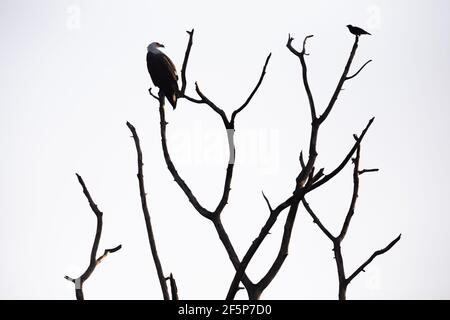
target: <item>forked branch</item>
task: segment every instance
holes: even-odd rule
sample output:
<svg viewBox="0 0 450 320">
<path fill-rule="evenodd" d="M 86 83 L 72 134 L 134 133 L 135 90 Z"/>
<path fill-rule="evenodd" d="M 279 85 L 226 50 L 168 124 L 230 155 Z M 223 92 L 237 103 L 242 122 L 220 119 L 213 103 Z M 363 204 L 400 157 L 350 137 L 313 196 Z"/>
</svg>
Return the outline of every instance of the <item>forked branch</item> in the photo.
<svg viewBox="0 0 450 320">
<path fill-rule="evenodd" d="M 75 285 L 75 291 L 77 300 L 84 300 L 83 287 L 84 282 L 88 279 L 95 269 L 98 264 L 110 253 L 116 252 L 121 249 L 121 245 L 111 249 L 106 249 L 103 255 L 97 258 L 97 253 L 101 237 L 103 222 L 103 214 L 98 208 L 91 196 L 82 178 L 79 174 L 76 174 L 78 180 L 82 188 L 84 194 L 87 199 L 90 206 L 96 217 L 97 221 L 96 231 L 94 240 L 90 256 L 90 261 L 89 265 L 83 274 L 79 277 L 75 279 L 65 275 L 65 279 L 74 283 Z"/>
<path fill-rule="evenodd" d="M 346 291 L 349 284 L 353 279 L 379 255 L 383 254 L 390 250 L 400 239 L 400 235 L 385 248 L 377 251 L 365 262 L 349 277 L 347 278 L 345 274 L 344 261 L 341 248 L 341 244 L 346 235 L 353 216 L 355 212 L 355 207 L 358 196 L 359 186 L 359 176 L 362 172 L 359 169 L 361 149 L 360 145 L 358 145 L 355 157 L 353 160 L 354 167 L 353 172 L 353 192 L 349 208 L 339 235 L 336 238 L 324 225 L 311 208 L 305 198 L 302 202 L 306 210 L 312 218 L 314 222 L 333 244 L 333 248 L 338 275 L 339 287 L 338 296 L 340 300 L 346 300 Z M 356 135 L 354 137 L 357 142 L 359 138 Z"/>
</svg>

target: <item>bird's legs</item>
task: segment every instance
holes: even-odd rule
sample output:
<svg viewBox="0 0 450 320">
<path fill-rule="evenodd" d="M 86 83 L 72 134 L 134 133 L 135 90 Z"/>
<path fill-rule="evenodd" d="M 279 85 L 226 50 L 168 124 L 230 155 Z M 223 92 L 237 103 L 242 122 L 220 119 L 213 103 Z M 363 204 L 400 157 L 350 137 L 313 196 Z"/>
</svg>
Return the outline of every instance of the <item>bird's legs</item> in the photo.
<svg viewBox="0 0 450 320">
<path fill-rule="evenodd" d="M 164 92 L 160 89 L 158 94 L 159 98 L 159 99 L 161 106 L 164 106 L 165 102 L 165 96 Z"/>
</svg>

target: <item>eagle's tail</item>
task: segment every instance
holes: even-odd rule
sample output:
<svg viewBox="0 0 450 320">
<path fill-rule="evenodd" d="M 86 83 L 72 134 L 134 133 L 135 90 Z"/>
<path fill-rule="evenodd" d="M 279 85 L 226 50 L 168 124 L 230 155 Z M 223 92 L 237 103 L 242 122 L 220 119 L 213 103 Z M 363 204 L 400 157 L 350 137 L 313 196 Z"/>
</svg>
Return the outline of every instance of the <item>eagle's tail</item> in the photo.
<svg viewBox="0 0 450 320">
<path fill-rule="evenodd" d="M 172 106 L 175 111 L 176 107 L 177 101 L 177 96 L 176 92 L 172 92 L 168 94 L 166 94 L 166 97 L 169 102 Z"/>
</svg>

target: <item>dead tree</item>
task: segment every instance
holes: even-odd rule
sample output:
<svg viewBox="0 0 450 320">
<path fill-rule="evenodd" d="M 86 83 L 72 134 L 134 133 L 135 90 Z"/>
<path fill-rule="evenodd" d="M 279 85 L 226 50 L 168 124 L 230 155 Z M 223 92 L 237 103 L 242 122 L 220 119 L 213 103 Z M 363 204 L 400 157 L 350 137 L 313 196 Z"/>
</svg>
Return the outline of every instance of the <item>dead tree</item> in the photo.
<svg viewBox="0 0 450 320">
<path fill-rule="evenodd" d="M 271 55 L 267 58 L 257 85 L 243 105 L 235 110 L 229 119 L 225 112 L 204 95 L 196 82 L 195 88 L 200 100 L 186 95 L 186 68 L 192 44 L 193 30 L 188 32 L 189 38 L 181 72 L 182 83 L 179 98 L 184 98 L 196 104 L 205 104 L 220 116 L 227 132 L 230 152 L 230 160 L 228 164 L 222 199 L 214 211 L 209 211 L 200 204 L 188 186 L 178 173 L 170 157 L 166 139 L 166 130 L 167 124 L 164 111 L 164 99 L 160 98 L 149 91 L 152 96 L 159 101 L 159 106 L 162 146 L 165 160 L 168 168 L 177 183 L 184 192 L 196 210 L 204 217 L 212 221 L 235 269 L 236 273 L 227 295 L 227 299 L 233 299 L 239 287 L 240 281 L 244 285 L 250 299 L 259 299 L 261 294 L 271 282 L 279 271 L 287 256 L 290 239 L 299 204 L 307 193 L 326 183 L 338 174 L 350 160 L 357 149 L 373 121 L 373 117 L 368 123 L 353 146 L 339 165 L 328 174 L 324 175 L 324 169 L 315 170 L 315 162 L 318 155 L 316 146 L 320 127 L 328 117 L 333 108 L 345 81 L 350 80 L 358 74 L 370 60 L 362 66 L 355 74 L 348 76 L 350 67 L 358 46 L 359 37 L 355 35 L 355 41 L 343 72 L 332 97 L 322 114 L 318 117 L 312 93 L 308 82 L 305 47 L 307 39 L 313 36 L 307 36 L 303 43 L 303 48 L 301 53 L 292 47 L 293 38 L 289 36 L 287 46 L 292 53 L 299 58 L 301 64 L 303 85 L 307 93 L 311 118 L 311 129 L 308 160 L 304 163 L 303 154 L 300 153 L 301 170 L 295 180 L 295 188 L 292 195 L 276 207 L 274 209 L 263 192 L 263 196 L 268 206 L 270 213 L 269 217 L 258 236 L 252 243 L 241 261 L 240 261 L 228 236 L 221 223 L 220 216 L 228 200 L 235 157 L 234 135 L 235 131 L 234 121 L 237 114 L 246 107 L 261 84 Z M 251 281 L 245 272 L 246 268 L 273 226 L 281 212 L 289 207 L 281 244 L 277 257 L 263 278 L 257 284 Z"/>
<path fill-rule="evenodd" d="M 83 274 L 79 277 L 75 279 L 65 275 L 65 279 L 74 283 L 75 287 L 75 291 L 77 300 L 84 300 L 83 287 L 84 282 L 88 279 L 95 269 L 98 264 L 110 253 L 116 252 L 121 249 L 121 245 L 119 245 L 114 248 L 110 249 L 106 249 L 102 255 L 97 258 L 97 253 L 101 237 L 103 222 L 103 213 L 99 210 L 97 206 L 94 202 L 81 176 L 77 174 L 76 175 L 91 208 L 95 215 L 97 219 L 97 224 L 95 236 L 91 252 L 89 265 Z"/>
<path fill-rule="evenodd" d="M 313 219 L 313 221 L 319 228 L 330 240 L 333 244 L 334 257 L 337 269 L 339 285 L 338 298 L 341 300 L 346 300 L 346 290 L 351 281 L 373 261 L 377 256 L 385 253 L 391 249 L 401 238 L 401 234 L 391 242 L 384 248 L 374 252 L 369 258 L 348 277 L 345 274 L 344 263 L 341 248 L 341 244 L 344 239 L 355 211 L 355 207 L 358 196 L 360 175 L 365 173 L 378 171 L 378 169 L 364 169 L 360 170 L 359 166 L 360 162 L 360 153 L 361 149 L 359 145 L 356 152 L 356 156 L 352 160 L 354 165 L 353 174 L 353 192 L 349 208 L 340 232 L 338 236 L 334 236 L 323 224 L 311 208 L 305 198 L 303 198 L 302 203 L 307 211 Z"/>
<path fill-rule="evenodd" d="M 376 252 L 349 277 L 345 277 L 340 244 L 346 233 L 354 210 L 359 184 L 359 175 L 375 169 L 359 170 L 360 145 L 374 119 L 370 119 L 367 125 L 358 136 L 355 135 L 355 142 L 339 164 L 326 175 L 324 167 L 316 171 L 315 165 L 318 156 L 317 142 L 320 129 L 334 107 L 345 82 L 357 76 L 371 60 L 368 61 L 353 74 L 349 75 L 350 68 L 358 46 L 359 36 L 356 36 L 350 54 L 332 97 L 319 116 L 308 80 L 308 73 L 305 58 L 307 54 L 305 50 L 306 42 L 312 35 L 305 37 L 302 50 L 298 52 L 292 45 L 293 37 L 288 37 L 287 47 L 300 61 L 303 87 L 307 94 L 311 121 L 311 128 L 307 162 L 303 156 L 303 152 L 300 152 L 299 160 L 301 169 L 295 179 L 295 187 L 292 194 L 277 206 L 273 207 L 266 195 L 262 193 L 270 214 L 258 235 L 240 260 L 228 235 L 222 224 L 221 215 L 228 202 L 236 156 L 234 140 L 235 128 L 235 120 L 238 114 L 246 108 L 262 83 L 271 54 L 267 56 L 258 82 L 244 103 L 233 111 L 230 117 L 200 90 L 199 85 L 195 82 L 195 90 L 199 98 L 193 98 L 186 94 L 186 70 L 192 45 L 194 30 L 191 29 L 181 71 L 182 85 L 178 96 L 196 104 L 205 105 L 216 113 L 222 120 L 229 144 L 229 156 L 221 199 L 214 210 L 210 210 L 201 205 L 187 184 L 179 174 L 170 156 L 166 135 L 167 125 L 164 107 L 164 98 L 162 94 L 156 95 L 149 89 L 149 94 L 159 102 L 160 130 L 163 153 L 166 164 L 174 179 L 198 213 L 211 221 L 221 241 L 236 272 L 226 298 L 233 300 L 241 282 L 244 286 L 250 300 L 258 299 L 280 270 L 287 256 L 295 219 L 301 202 L 325 234 L 333 241 L 340 284 L 339 297 L 345 299 L 345 290 L 352 279 L 357 275 L 377 256 L 387 251 L 399 241 L 400 235 L 385 248 Z M 355 154 L 354 192 L 350 209 L 339 237 L 333 237 L 314 214 L 305 199 L 306 195 L 334 178 L 350 161 Z M 264 276 L 257 282 L 251 281 L 246 273 L 246 269 L 250 262 L 282 212 L 289 207 L 279 251 L 274 261 Z M 170 299 L 166 280 L 170 282 L 172 299 L 178 299 L 177 286 L 172 274 L 168 277 L 165 277 L 157 251 L 147 203 L 143 175 L 143 162 L 139 139 L 134 126 L 127 122 L 135 143 L 137 153 L 139 190 L 151 250 L 164 299 Z M 80 176 L 78 176 L 84 192 L 97 218 L 97 232 L 91 255 L 91 264 L 83 275 L 78 279 L 66 278 L 76 284 L 78 298 L 82 298 L 82 284 L 93 271 L 95 267 L 107 253 L 119 250 L 120 246 L 107 250 L 101 258 L 95 259 L 102 227 L 102 215 L 92 200 Z"/>
</svg>

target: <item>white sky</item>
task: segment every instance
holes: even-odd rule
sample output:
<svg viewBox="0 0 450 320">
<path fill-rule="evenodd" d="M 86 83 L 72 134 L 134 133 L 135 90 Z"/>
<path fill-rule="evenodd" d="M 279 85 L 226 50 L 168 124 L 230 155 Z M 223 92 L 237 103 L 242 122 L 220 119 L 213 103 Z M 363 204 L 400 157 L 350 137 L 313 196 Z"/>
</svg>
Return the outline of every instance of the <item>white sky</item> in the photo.
<svg viewBox="0 0 450 320">
<path fill-rule="evenodd" d="M 193 95 L 193 82 L 197 80 L 205 93 L 229 114 L 245 100 L 256 82 L 267 54 L 273 52 L 264 82 L 250 105 L 237 119 L 236 144 L 237 156 L 230 203 L 223 213 L 223 220 L 238 253 L 242 256 L 268 216 L 261 189 L 275 205 L 291 194 L 299 168 L 298 155 L 301 148 L 307 150 L 309 116 L 306 96 L 300 84 L 299 62 L 285 47 L 288 32 L 295 36 L 297 49 L 305 35 L 314 34 L 307 47 L 311 87 L 320 111 L 330 98 L 348 56 L 353 40 L 345 26 L 350 23 L 367 29 L 374 36 L 361 38 L 353 70 L 369 59 L 375 60 L 356 78 L 348 82 L 319 137 L 319 163 L 329 172 L 342 159 L 353 142 L 352 133 L 359 133 L 371 116 L 377 117 L 362 146 L 361 167 L 380 167 L 380 173 L 362 175 L 359 202 L 343 250 L 348 275 L 371 254 L 402 233 L 402 239 L 391 251 L 377 259 L 349 285 L 348 299 L 450 299 L 450 270 L 448 185 L 450 156 L 448 144 L 449 95 L 449 1 L 228 1 L 220 3 L 209 1 L 105 1 L 0 1 L 0 90 L 0 151 L 0 252 L 2 256 L 0 279 L 0 299 L 74 299 L 73 285 L 63 279 L 63 275 L 79 276 L 87 266 L 96 223 L 73 173 L 80 172 L 104 216 L 104 230 L 99 252 L 121 243 L 124 249 L 105 260 L 84 286 L 86 299 L 161 299 L 161 295 L 149 249 L 138 194 L 134 145 L 125 124 L 127 120 L 136 125 L 144 152 L 145 174 L 151 214 L 164 271 L 175 275 L 182 299 L 222 299 L 235 272 L 211 224 L 194 210 L 165 167 L 160 144 L 157 104 L 146 93 L 151 82 L 145 66 L 146 45 L 159 40 L 180 70 L 187 39 L 186 29 L 196 28 L 188 71 L 189 89 Z M 226 135 L 219 118 L 206 107 L 181 101 L 176 111 L 167 110 L 169 146 L 178 169 L 205 207 L 215 208 L 221 193 L 226 164 Z M 264 299 L 336 299 L 337 277 L 329 240 L 318 230 L 304 210 L 299 210 L 289 255 L 279 274 L 263 294 Z M 309 196 L 310 203 L 327 226 L 335 232 L 341 226 L 351 195 L 351 165 L 332 183 Z M 267 271 L 278 249 L 285 217 L 284 213 L 247 271 L 251 279 L 256 280 Z"/>
</svg>

